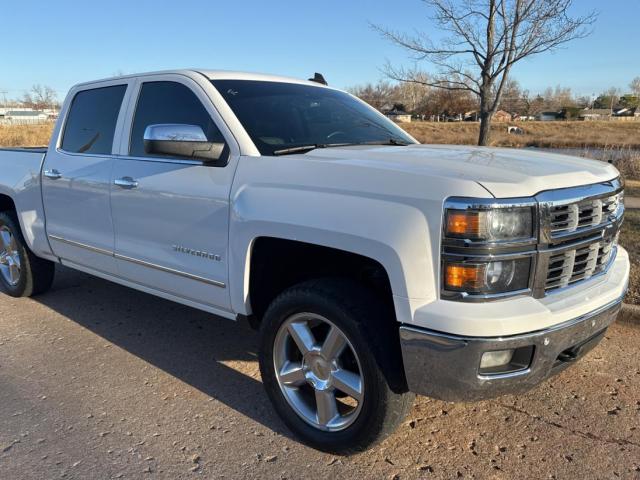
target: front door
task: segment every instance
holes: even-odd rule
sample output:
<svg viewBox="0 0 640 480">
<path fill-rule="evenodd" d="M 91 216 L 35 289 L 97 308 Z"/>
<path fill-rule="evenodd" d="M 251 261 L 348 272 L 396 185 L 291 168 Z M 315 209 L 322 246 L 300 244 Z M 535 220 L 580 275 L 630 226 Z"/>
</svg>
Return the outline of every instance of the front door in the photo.
<svg viewBox="0 0 640 480">
<path fill-rule="evenodd" d="M 42 181 L 47 234 L 54 254 L 67 263 L 109 274 L 116 274 L 115 261 L 113 257 L 114 235 L 110 204 L 111 173 L 113 164 L 112 153 L 116 129 L 127 88 L 127 84 L 114 84 L 76 91 L 73 96 L 64 123 L 64 129 L 58 142 L 51 142 L 59 148 L 50 148 L 45 158 Z"/>
<path fill-rule="evenodd" d="M 209 166 L 193 159 L 161 156 L 145 153 L 143 137 L 148 125 L 163 124 L 184 124 L 200 126 L 210 142 L 226 143 L 212 116 L 216 114 L 204 106 L 210 104 L 195 82 L 183 77 L 175 78 L 171 76 L 161 81 L 141 82 L 131 126 L 131 137 L 127 154 L 115 159 L 111 200 L 115 231 L 115 256 L 120 276 L 141 286 L 169 294 L 195 306 L 205 306 L 228 311 L 231 305 L 227 287 L 228 264 L 227 257 L 228 239 L 229 197 L 233 174 L 232 166 Z"/>
</svg>

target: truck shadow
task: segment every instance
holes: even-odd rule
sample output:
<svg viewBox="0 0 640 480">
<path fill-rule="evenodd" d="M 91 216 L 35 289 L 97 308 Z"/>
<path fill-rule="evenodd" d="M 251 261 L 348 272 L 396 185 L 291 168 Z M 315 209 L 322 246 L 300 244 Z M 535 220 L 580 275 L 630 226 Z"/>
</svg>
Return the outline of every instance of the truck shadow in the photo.
<svg viewBox="0 0 640 480">
<path fill-rule="evenodd" d="M 140 292 L 70 269 L 58 266 L 54 285 L 51 291 L 33 299 L 106 340 L 175 377 L 279 434 L 292 438 L 273 410 L 261 383 L 257 366 L 258 334 L 247 326 Z M 236 362 L 237 369 L 229 366 L 224 362 Z"/>
</svg>

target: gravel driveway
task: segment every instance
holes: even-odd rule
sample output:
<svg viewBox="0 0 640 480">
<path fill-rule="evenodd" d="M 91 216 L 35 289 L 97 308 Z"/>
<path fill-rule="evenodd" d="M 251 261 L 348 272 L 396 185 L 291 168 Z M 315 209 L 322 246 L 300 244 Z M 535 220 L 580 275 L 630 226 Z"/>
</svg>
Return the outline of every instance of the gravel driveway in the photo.
<svg viewBox="0 0 640 480">
<path fill-rule="evenodd" d="M 417 478 L 640 478 L 640 328 L 615 324 L 602 344 L 577 365 L 524 396 L 510 396 L 475 404 L 451 404 L 420 397 L 411 415 L 395 435 L 373 450 L 351 457 L 338 457 L 317 452 L 297 442 L 274 414 L 261 385 L 256 359 L 257 335 L 246 327 L 62 268 L 52 291 L 35 299 L 13 299 L 0 294 L 0 476 L 1 480 L 64 478 L 93 479 L 118 478 L 262 478 L 364 478 L 368 479 Z"/>
</svg>

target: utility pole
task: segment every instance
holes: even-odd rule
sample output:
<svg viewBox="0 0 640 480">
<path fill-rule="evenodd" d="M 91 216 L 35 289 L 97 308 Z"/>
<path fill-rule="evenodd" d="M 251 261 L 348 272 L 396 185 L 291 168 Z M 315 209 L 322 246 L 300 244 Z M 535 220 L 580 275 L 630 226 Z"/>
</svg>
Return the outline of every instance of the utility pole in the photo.
<svg viewBox="0 0 640 480">
<path fill-rule="evenodd" d="M 3 107 L 6 107 L 7 104 L 6 95 L 8 92 L 6 90 L 2 90 L 1 89 L 0 94 L 2 94 L 3 100 Z"/>
</svg>

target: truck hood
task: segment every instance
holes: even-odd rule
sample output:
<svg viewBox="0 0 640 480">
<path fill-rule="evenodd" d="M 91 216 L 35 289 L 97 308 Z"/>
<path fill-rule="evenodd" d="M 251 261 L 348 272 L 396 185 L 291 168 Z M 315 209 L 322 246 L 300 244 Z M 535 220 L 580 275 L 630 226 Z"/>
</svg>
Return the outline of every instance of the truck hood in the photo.
<svg viewBox="0 0 640 480">
<path fill-rule="evenodd" d="M 434 145 L 411 145 L 407 146 L 363 146 L 317 149 L 307 153 L 305 157 L 317 157 L 362 166 L 367 166 L 433 177 L 449 177 L 477 182 L 497 198 L 532 196 L 542 191 L 596 183 L 611 180 L 619 175 L 615 167 L 605 162 L 533 150 L 463 146 Z"/>
</svg>

